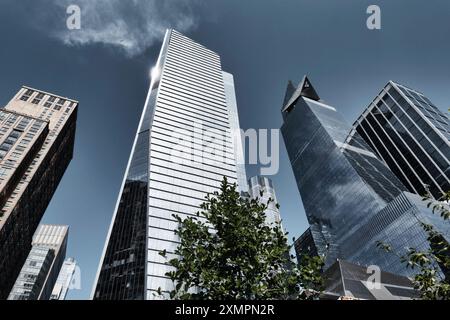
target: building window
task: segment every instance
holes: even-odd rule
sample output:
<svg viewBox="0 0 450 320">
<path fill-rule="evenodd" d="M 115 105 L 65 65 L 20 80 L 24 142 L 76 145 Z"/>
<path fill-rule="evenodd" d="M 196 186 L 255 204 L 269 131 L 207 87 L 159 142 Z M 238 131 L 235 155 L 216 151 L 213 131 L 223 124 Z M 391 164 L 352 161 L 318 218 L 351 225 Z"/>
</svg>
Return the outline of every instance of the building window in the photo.
<svg viewBox="0 0 450 320">
<path fill-rule="evenodd" d="M 21 154 L 17 152 L 13 152 L 11 155 L 11 158 L 17 159 L 18 158 L 22 155 Z"/>
<path fill-rule="evenodd" d="M 2 143 L 0 146 L 0 150 L 3 151 L 7 152 L 8 151 L 11 149 L 12 145 L 6 142 Z"/>
<path fill-rule="evenodd" d="M 59 110 L 63 107 L 66 102 L 66 100 L 61 98 L 60 98 L 57 103 L 53 109 L 58 111 Z"/>
<path fill-rule="evenodd" d="M 8 159 L 7 159 L 5 164 L 8 166 L 14 166 L 16 164 L 16 160 Z"/>
<path fill-rule="evenodd" d="M 45 104 L 43 105 L 46 107 L 50 108 L 52 106 L 56 99 L 56 97 L 52 96 L 50 96 L 47 100 Z"/>
<path fill-rule="evenodd" d="M 24 131 L 26 127 L 27 127 L 31 120 L 29 118 L 25 118 L 21 120 L 15 129 L 22 131 Z"/>
<path fill-rule="evenodd" d="M 0 150 L 3 151 L 8 152 L 16 142 L 17 140 L 20 136 L 22 132 L 14 129 L 0 146 Z"/>
<path fill-rule="evenodd" d="M 24 101 L 28 101 L 29 97 L 30 98 L 34 91 L 29 89 L 21 96 L 20 100 Z"/>
<path fill-rule="evenodd" d="M 39 104 L 44 96 L 44 94 L 43 93 L 39 93 L 32 102 L 34 104 Z"/>
</svg>

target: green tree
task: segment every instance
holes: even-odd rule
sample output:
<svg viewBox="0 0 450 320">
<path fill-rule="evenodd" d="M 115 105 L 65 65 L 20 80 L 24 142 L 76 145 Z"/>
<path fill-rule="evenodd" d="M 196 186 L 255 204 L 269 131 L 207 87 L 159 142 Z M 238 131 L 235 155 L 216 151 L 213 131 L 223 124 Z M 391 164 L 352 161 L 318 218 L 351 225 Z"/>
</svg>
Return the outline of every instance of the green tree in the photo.
<svg viewBox="0 0 450 320">
<path fill-rule="evenodd" d="M 407 254 L 403 256 L 399 256 L 401 261 L 409 268 L 418 270 L 418 273 L 414 276 L 413 281 L 414 287 L 419 291 L 421 299 L 428 300 L 450 300 L 450 245 L 441 234 L 434 229 L 431 225 L 421 222 L 421 225 L 427 235 L 427 239 L 430 245 L 428 250 L 424 251 L 420 251 L 415 248 L 409 248 Z M 427 201 L 427 206 L 432 209 L 432 213 L 440 215 L 447 223 L 450 218 L 450 209 L 448 204 L 450 199 L 450 191 L 447 191 L 439 201 L 434 200 L 430 195 L 424 196 L 423 201 Z M 389 245 L 378 241 L 377 246 L 388 252 L 396 254 Z"/>
<path fill-rule="evenodd" d="M 236 190 L 236 184 L 229 184 L 225 177 L 219 191 L 208 195 L 196 217 L 190 217 L 183 220 L 178 216 L 174 215 L 180 226 L 175 232 L 180 237 L 180 243 L 175 253 L 179 257 L 169 260 L 168 264 L 174 267 L 175 271 L 166 274 L 174 283 L 176 289 L 170 293 L 172 299 L 278 299 L 315 299 L 321 291 L 323 283 L 321 272 L 324 263 L 322 257 L 305 257 L 301 265 L 295 265 L 290 254 L 291 246 L 288 245 L 286 235 L 279 224 L 270 225 L 266 223 L 265 211 L 272 200 L 264 204 L 257 199 L 242 198 Z M 167 252 L 160 252 L 162 256 L 166 257 Z"/>
</svg>

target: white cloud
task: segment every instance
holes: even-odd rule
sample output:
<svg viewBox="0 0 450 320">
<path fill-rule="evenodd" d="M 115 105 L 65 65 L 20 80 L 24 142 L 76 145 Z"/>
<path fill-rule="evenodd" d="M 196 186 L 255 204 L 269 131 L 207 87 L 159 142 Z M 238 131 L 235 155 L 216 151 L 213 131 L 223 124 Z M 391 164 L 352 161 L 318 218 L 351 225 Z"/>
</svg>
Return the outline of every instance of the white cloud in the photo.
<svg viewBox="0 0 450 320">
<path fill-rule="evenodd" d="M 65 23 L 61 24 L 51 23 L 50 35 L 59 39 L 68 45 L 75 46 L 94 44 L 102 44 L 122 49 L 125 54 L 132 56 L 139 54 L 157 42 L 161 40 L 167 28 L 172 28 L 184 33 L 196 26 L 193 10 L 198 1 L 186 0 L 47 0 L 50 6 L 55 7 L 67 19 L 66 10 L 69 5 L 75 4 L 81 8 L 81 30 L 68 30 Z M 42 22 L 56 13 L 52 10 L 48 11 L 40 12 Z M 41 22 L 40 27 L 49 28 L 44 26 Z"/>
</svg>

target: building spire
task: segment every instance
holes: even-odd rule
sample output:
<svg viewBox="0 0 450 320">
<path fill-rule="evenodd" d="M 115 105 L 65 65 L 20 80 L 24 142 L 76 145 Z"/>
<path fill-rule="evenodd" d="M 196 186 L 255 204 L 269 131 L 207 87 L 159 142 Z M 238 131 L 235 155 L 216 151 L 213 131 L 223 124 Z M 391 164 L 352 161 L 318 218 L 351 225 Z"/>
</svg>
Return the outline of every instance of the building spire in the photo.
<svg viewBox="0 0 450 320">
<path fill-rule="evenodd" d="M 320 98 L 314 88 L 306 75 L 305 75 L 303 79 L 298 88 L 300 89 L 300 96 L 303 96 L 309 98 L 313 100 L 318 101 L 320 100 Z"/>
<path fill-rule="evenodd" d="M 282 110 L 283 114 L 286 110 L 288 112 L 293 108 L 290 108 L 300 96 L 301 96 L 317 101 L 321 100 L 311 83 L 306 75 L 305 75 L 300 83 L 296 89 L 292 82 L 293 81 L 289 81 L 287 86 L 286 93 Z"/>
</svg>

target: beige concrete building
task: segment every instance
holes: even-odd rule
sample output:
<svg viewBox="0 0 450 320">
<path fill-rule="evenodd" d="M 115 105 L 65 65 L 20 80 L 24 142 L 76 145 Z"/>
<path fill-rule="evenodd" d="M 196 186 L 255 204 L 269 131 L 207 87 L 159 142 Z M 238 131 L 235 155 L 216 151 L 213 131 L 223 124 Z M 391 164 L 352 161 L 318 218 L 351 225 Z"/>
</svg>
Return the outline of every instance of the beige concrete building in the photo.
<svg viewBox="0 0 450 320">
<path fill-rule="evenodd" d="M 73 100 L 42 91 L 27 87 L 22 87 L 8 104 L 0 110 L 0 266 L 0 299 L 6 299 L 31 248 L 32 237 L 73 155 L 78 102 Z"/>
</svg>

